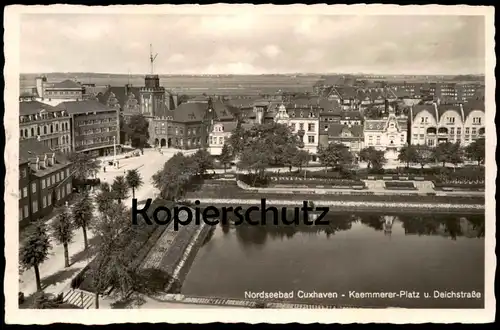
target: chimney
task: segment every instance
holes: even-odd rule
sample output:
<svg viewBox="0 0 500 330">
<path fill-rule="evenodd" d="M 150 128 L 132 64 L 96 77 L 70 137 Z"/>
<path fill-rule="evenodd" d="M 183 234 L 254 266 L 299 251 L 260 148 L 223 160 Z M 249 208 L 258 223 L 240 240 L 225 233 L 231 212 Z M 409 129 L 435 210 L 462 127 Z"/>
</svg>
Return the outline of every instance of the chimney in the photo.
<svg viewBox="0 0 500 330">
<path fill-rule="evenodd" d="M 36 157 L 36 161 L 35 166 L 37 171 L 40 170 L 40 160 L 38 156 Z"/>
<path fill-rule="evenodd" d="M 125 96 L 128 96 L 129 92 L 130 85 L 129 84 L 125 84 Z"/>
<path fill-rule="evenodd" d="M 43 167 L 46 167 L 44 168 L 48 167 L 48 159 L 47 154 L 44 154 L 43 165 Z"/>
</svg>

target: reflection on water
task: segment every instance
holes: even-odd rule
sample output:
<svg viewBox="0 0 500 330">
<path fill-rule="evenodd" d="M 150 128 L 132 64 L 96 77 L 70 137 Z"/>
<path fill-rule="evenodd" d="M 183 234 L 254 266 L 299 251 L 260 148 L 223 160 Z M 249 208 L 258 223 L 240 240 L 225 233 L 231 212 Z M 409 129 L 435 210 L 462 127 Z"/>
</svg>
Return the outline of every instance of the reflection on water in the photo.
<svg viewBox="0 0 500 330">
<path fill-rule="evenodd" d="M 412 299 L 404 298 L 382 299 L 351 299 L 347 297 L 350 290 L 365 291 L 399 292 L 403 290 L 423 292 L 446 291 L 477 291 L 482 293 L 484 288 L 484 215 L 428 214 L 404 214 L 392 215 L 361 213 L 357 214 L 340 213 L 327 215 L 328 225 L 308 226 L 301 221 L 298 225 L 276 225 L 272 223 L 272 216 L 265 226 L 231 225 L 219 226 L 212 232 L 199 252 L 182 288 L 182 293 L 193 295 L 244 298 L 245 291 L 258 292 L 289 292 L 295 290 L 339 293 L 339 299 L 310 299 L 306 302 L 337 304 L 365 307 L 384 307 L 389 306 L 415 308 L 482 308 L 484 299 Z"/>
</svg>

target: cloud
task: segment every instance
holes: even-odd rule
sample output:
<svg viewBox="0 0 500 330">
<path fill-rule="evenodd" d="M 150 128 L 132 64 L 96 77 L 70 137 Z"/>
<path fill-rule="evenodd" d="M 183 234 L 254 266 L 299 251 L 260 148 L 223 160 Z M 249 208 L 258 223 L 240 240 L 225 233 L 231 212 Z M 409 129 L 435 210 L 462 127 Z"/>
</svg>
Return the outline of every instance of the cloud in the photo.
<svg viewBox="0 0 500 330">
<path fill-rule="evenodd" d="M 149 65 L 149 44 L 153 44 L 154 52 L 159 54 L 155 66 L 155 71 L 162 73 L 200 73 L 205 72 L 246 73 L 312 72 L 321 73 L 350 70 L 383 73 L 395 72 L 402 73 L 411 71 L 426 74 L 483 73 L 485 64 L 484 18 L 477 16 L 395 16 L 265 15 L 254 12 L 240 13 L 233 15 L 129 15 L 61 14 L 57 15 L 37 14 L 24 15 L 21 20 L 21 65 L 23 72 L 67 71 L 124 72 L 128 69 L 135 73 L 147 72 Z"/>
</svg>

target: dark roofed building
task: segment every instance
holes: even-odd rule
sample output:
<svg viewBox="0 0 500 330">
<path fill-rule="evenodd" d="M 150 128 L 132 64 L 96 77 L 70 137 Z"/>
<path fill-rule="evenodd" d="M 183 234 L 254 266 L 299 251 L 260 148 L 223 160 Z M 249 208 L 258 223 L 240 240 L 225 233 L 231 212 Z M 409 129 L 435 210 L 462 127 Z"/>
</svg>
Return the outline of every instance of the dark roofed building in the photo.
<svg viewBox="0 0 500 330">
<path fill-rule="evenodd" d="M 72 192 L 72 174 L 70 169 L 71 163 L 63 153 L 55 152 L 43 143 L 34 139 L 20 140 L 19 159 L 19 220 L 21 228 L 32 222 L 51 213 L 55 203 L 63 203 L 68 199 Z"/>
<path fill-rule="evenodd" d="M 338 123 L 329 123 L 327 127 L 322 127 L 320 133 L 320 146 L 325 147 L 330 143 L 334 143 L 343 144 L 347 146 L 351 152 L 355 153 L 359 153 L 359 152 L 363 146 L 363 125 L 346 125 Z"/>
</svg>

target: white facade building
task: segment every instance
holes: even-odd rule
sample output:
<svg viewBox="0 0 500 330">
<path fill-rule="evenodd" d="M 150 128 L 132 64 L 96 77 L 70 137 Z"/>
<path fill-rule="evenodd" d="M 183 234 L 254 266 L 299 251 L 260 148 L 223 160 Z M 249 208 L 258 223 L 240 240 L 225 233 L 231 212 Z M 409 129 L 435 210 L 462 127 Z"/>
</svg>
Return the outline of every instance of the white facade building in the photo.
<svg viewBox="0 0 500 330">
<path fill-rule="evenodd" d="M 303 132 L 302 142 L 305 144 L 303 150 L 307 151 L 311 154 L 312 160 L 316 162 L 319 143 L 319 108 L 315 108 L 311 107 L 307 108 L 302 107 L 298 108 L 286 108 L 282 103 L 279 107 L 274 119 L 276 123 L 284 124 L 290 127 L 292 132 L 300 136 L 299 130 Z"/>
<path fill-rule="evenodd" d="M 407 137 L 408 125 L 406 117 L 396 117 L 394 111 L 389 111 L 388 116 L 381 119 L 366 119 L 364 123 L 364 147 L 373 147 L 377 150 L 385 151 L 385 156 L 387 160 L 396 160 L 398 156 L 400 149 L 407 144 Z"/>
<path fill-rule="evenodd" d="M 468 103 L 462 105 L 439 105 L 435 104 L 425 105 L 418 105 L 411 108 L 410 112 L 411 124 L 410 122 L 411 138 L 411 144 L 418 145 L 425 145 L 433 147 L 439 143 L 446 142 L 459 143 L 464 146 L 468 145 L 477 139 L 485 136 L 485 119 L 484 101 Z"/>
</svg>

